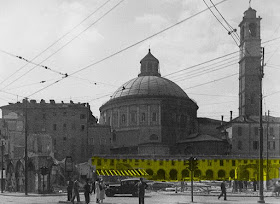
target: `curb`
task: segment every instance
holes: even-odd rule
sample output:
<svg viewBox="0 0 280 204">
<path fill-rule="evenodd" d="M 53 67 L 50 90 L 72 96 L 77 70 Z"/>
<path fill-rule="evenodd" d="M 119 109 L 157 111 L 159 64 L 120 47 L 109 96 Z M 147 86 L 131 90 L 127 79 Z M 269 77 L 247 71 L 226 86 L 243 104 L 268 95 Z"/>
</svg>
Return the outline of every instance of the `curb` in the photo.
<svg viewBox="0 0 280 204">
<path fill-rule="evenodd" d="M 46 197 L 51 196 L 49 197 L 56 196 L 66 196 L 66 194 L 61 194 L 63 193 L 59 194 L 31 194 L 25 195 L 25 194 L 9 193 L 2 193 L 4 194 L 0 194 L 0 196 L 5 196 L 20 197 Z"/>
</svg>

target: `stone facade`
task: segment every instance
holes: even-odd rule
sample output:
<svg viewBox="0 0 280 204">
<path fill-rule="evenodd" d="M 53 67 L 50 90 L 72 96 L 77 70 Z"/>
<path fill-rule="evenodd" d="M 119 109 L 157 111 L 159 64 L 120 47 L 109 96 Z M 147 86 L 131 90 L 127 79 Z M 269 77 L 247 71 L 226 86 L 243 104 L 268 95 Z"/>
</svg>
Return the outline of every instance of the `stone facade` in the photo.
<svg viewBox="0 0 280 204">
<path fill-rule="evenodd" d="M 43 99 L 38 103 L 34 100 L 29 101 L 23 100 L 22 104 L 20 102 L 1 107 L 3 118 L 8 118 L 13 116 L 18 118 L 22 125 L 24 130 L 24 126 L 25 114 L 27 114 L 27 122 L 28 134 L 50 134 L 54 148 L 54 157 L 59 160 L 61 160 L 67 156 L 71 156 L 75 162 L 87 161 L 88 157 L 87 147 L 88 125 L 89 121 L 97 121 L 92 115 L 88 104 L 82 104 L 78 103 L 76 104 L 71 101 L 68 103 L 61 102 L 56 104 L 54 100 L 50 100 L 50 103 L 46 103 Z"/>
</svg>

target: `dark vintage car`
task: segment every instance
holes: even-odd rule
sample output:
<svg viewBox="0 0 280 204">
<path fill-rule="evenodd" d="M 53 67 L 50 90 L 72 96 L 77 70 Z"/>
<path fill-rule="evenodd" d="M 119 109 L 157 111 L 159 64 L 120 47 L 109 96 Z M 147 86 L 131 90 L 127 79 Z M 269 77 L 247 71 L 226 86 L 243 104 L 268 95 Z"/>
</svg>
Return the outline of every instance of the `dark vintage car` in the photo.
<svg viewBox="0 0 280 204">
<path fill-rule="evenodd" d="M 106 188 L 105 192 L 106 196 L 111 197 L 115 195 L 116 194 L 132 194 L 132 196 L 138 196 L 138 191 L 137 184 L 139 181 L 139 179 L 135 179 L 137 178 L 133 179 L 127 179 L 121 180 L 121 183 L 119 184 L 109 184 Z"/>
</svg>

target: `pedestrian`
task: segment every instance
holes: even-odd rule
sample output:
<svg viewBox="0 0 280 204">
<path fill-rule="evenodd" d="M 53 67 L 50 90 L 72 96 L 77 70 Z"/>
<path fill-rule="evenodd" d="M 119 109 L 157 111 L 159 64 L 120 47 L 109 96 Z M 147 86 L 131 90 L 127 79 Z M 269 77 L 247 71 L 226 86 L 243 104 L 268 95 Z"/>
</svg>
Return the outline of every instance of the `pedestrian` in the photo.
<svg viewBox="0 0 280 204">
<path fill-rule="evenodd" d="M 105 198 L 105 185 L 103 179 L 100 179 L 99 187 L 100 191 L 100 203 L 103 203 L 103 201 Z"/>
<path fill-rule="evenodd" d="M 246 190 L 247 190 L 248 184 L 247 180 L 245 180 L 243 181 L 244 185 L 243 185 L 245 189 Z"/>
<path fill-rule="evenodd" d="M 72 197 L 73 185 L 73 181 L 70 179 L 67 183 L 67 201 L 70 201 Z"/>
<path fill-rule="evenodd" d="M 95 189 L 96 199 L 96 203 L 99 203 L 100 199 L 100 191 L 99 178 L 97 178 L 95 182 Z"/>
<path fill-rule="evenodd" d="M 254 178 L 253 183 L 253 191 L 256 192 L 257 188 L 257 182 Z"/>
<path fill-rule="evenodd" d="M 77 197 L 77 202 L 80 202 L 79 191 L 79 181 L 76 179 L 74 182 L 73 186 L 74 194 L 71 201 L 72 201 L 73 204 L 74 204 L 75 197 Z"/>
<path fill-rule="evenodd" d="M 89 204 L 90 200 L 90 198 L 89 194 L 91 193 L 91 188 L 90 190 L 91 187 L 89 183 L 89 182 L 88 178 L 85 185 L 84 184 L 84 189 L 85 203 L 88 204 Z"/>
<path fill-rule="evenodd" d="M 221 186 L 221 193 L 218 197 L 219 200 L 221 196 L 222 197 L 224 194 L 224 200 L 228 200 L 226 198 L 226 188 L 225 183 L 226 182 L 222 181 Z"/>
<path fill-rule="evenodd" d="M 96 180 L 95 179 L 92 183 L 91 190 L 91 194 L 93 192 L 95 195 L 95 184 Z"/>
<path fill-rule="evenodd" d="M 275 193 L 275 196 L 278 197 L 280 192 L 280 179 L 278 182 L 277 180 L 274 184 L 273 189 L 273 193 Z"/>
<path fill-rule="evenodd" d="M 138 188 L 138 194 L 139 200 L 139 204 L 144 204 L 145 189 L 149 186 L 143 181 L 143 178 L 140 178 L 140 181 L 136 184 Z"/>
</svg>

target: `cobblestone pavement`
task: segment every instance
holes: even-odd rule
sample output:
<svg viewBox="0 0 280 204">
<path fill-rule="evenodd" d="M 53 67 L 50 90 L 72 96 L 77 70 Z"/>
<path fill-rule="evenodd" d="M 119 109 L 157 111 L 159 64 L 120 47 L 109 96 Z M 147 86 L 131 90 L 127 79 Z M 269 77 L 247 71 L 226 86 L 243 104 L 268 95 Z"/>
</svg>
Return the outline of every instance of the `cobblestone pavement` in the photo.
<svg viewBox="0 0 280 204">
<path fill-rule="evenodd" d="M 50 204 L 67 203 L 71 203 L 66 201 L 66 194 L 54 195 L 46 195 L 30 194 L 26 196 L 22 193 L 5 193 L 0 195 L 0 204 L 44 204 Z M 146 194 L 145 201 L 146 204 L 184 204 L 191 203 L 191 198 L 189 194 L 184 193 L 164 192 L 151 192 Z M 194 195 L 194 203 L 200 204 L 205 203 L 209 204 L 212 203 L 222 203 L 233 204 L 242 203 L 247 204 L 256 203 L 260 199 L 256 196 L 246 196 L 244 194 L 234 195 L 228 195 L 227 201 L 224 201 L 222 197 L 219 201 L 216 195 Z M 122 196 L 108 197 L 104 200 L 104 204 L 138 204 L 138 198 L 127 195 L 128 196 Z M 280 197 L 265 197 L 265 202 L 272 204 L 280 204 Z M 80 194 L 81 199 L 80 203 L 84 203 L 84 195 Z M 94 200 L 94 195 L 91 195 L 91 204 L 95 203 Z"/>
</svg>

